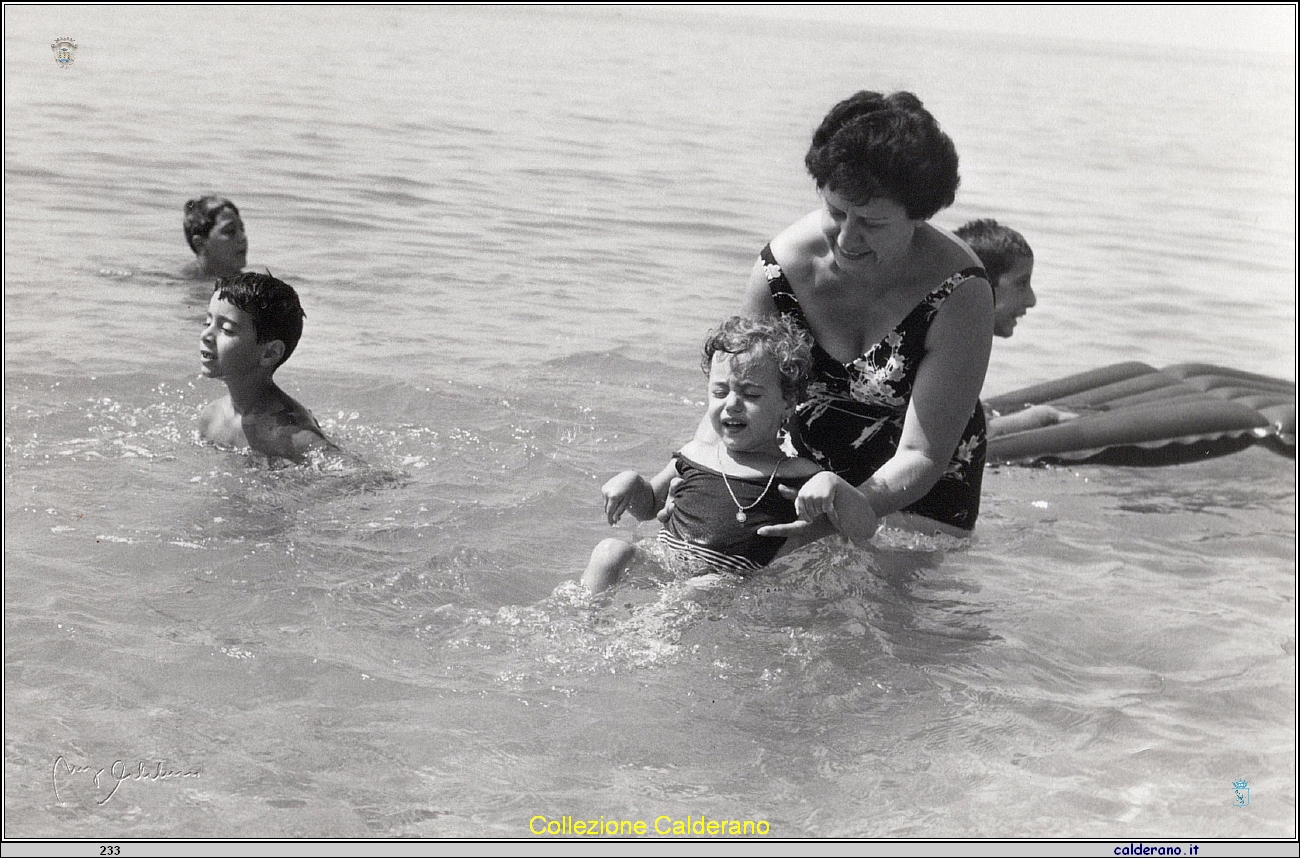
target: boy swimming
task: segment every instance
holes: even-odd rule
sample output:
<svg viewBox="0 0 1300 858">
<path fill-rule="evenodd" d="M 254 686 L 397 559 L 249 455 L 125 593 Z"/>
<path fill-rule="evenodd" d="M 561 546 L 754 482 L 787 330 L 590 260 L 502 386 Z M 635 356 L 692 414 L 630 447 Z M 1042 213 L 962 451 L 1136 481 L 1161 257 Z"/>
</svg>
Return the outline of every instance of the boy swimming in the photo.
<svg viewBox="0 0 1300 858">
<path fill-rule="evenodd" d="M 198 259 L 184 267 L 183 275 L 195 279 L 232 276 L 239 273 L 246 264 L 247 240 L 239 211 L 231 201 L 222 197 L 208 195 L 185 203 L 183 228 L 187 242 Z"/>
<path fill-rule="evenodd" d="M 325 436 L 311 413 L 277 386 L 271 377 L 293 352 L 301 336 L 304 314 L 294 288 L 268 274 L 245 273 L 217 279 L 200 341 L 200 353 L 203 375 L 222 380 L 228 388 L 228 395 L 205 406 L 198 417 L 201 437 L 222 446 L 249 447 L 258 453 L 302 462 L 309 451 L 338 449 Z"/>
<path fill-rule="evenodd" d="M 704 346 L 702 367 L 708 378 L 707 415 L 719 440 L 713 443 L 692 440 L 683 446 L 666 468 L 649 480 L 632 470 L 619 473 L 602 487 L 607 519 L 612 526 L 627 512 L 642 521 L 654 518 L 665 503 L 671 482 L 680 477 L 674 492 L 675 503 L 658 537 L 663 546 L 701 571 L 723 570 L 741 574 L 756 570 L 803 544 L 800 540 L 758 534 L 759 529 L 828 511 L 797 509 L 792 497 L 810 478 L 825 479 L 831 489 L 825 503 L 834 503 L 839 492 L 860 494 L 857 489 L 807 459 L 787 456 L 781 447 L 781 433 L 812 364 L 810 338 L 784 316 L 753 320 L 734 316 L 709 334 Z M 595 548 L 581 581 L 596 594 L 614 583 L 636 555 L 635 547 L 622 539 L 606 538 Z"/>
<path fill-rule="evenodd" d="M 994 293 L 994 335 L 1005 338 L 1012 337 L 1019 318 L 1037 303 L 1031 284 L 1034 262 L 1033 250 L 1022 234 L 991 219 L 980 219 L 966 223 L 954 233 L 969 245 L 984 266 Z M 985 405 L 988 438 L 1051 425 L 1075 418 L 1076 414 L 1047 405 L 1037 405 L 1006 415 L 994 412 Z"/>
</svg>

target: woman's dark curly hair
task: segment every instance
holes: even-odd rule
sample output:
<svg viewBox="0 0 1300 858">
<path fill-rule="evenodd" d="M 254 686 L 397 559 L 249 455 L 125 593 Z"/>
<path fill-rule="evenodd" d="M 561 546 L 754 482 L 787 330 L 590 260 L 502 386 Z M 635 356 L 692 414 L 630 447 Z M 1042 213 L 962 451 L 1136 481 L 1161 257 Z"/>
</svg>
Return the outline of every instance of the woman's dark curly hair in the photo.
<svg viewBox="0 0 1300 858">
<path fill-rule="evenodd" d="M 731 317 L 709 333 L 704 345 L 701 365 L 706 376 L 710 373 L 714 354 L 721 353 L 743 356 L 747 362 L 767 357 L 774 361 L 779 374 L 782 392 L 788 401 L 796 401 L 801 398 L 812 368 L 812 338 L 802 327 L 783 314 L 754 319 L 738 316 Z"/>
<path fill-rule="evenodd" d="M 904 207 L 909 218 L 925 220 L 952 203 L 960 181 L 957 154 L 952 142 L 918 98 L 910 92 L 898 92 L 888 95 L 863 90 L 833 106 L 815 133 L 804 161 L 819 190 L 830 189 L 859 206 L 884 195 Z"/>
</svg>

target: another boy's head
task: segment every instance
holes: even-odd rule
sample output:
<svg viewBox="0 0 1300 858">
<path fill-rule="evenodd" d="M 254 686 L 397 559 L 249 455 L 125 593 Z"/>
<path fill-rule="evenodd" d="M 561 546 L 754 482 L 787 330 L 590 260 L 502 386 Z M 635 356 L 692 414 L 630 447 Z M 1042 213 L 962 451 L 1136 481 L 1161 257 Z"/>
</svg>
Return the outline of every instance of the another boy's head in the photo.
<svg viewBox="0 0 1300 858">
<path fill-rule="evenodd" d="M 981 219 L 969 222 L 956 230 L 955 234 L 967 243 L 979 258 L 989 276 L 995 299 L 994 333 L 1001 337 L 1010 337 L 1020 316 L 1037 304 L 1031 285 L 1034 258 L 1032 249 L 1019 232 L 999 224 L 994 219 Z"/>
<path fill-rule="evenodd" d="M 210 302 L 208 317 L 201 339 L 201 355 L 206 373 L 213 377 L 229 378 L 233 375 L 247 375 L 261 368 L 272 372 L 292 354 L 301 336 L 305 316 L 296 293 L 292 287 L 270 275 L 249 272 L 218 279 Z"/>
<path fill-rule="evenodd" d="M 224 198 L 210 195 L 188 201 L 184 210 L 184 232 L 190 248 L 198 257 L 204 273 L 223 276 L 240 272 L 246 263 L 247 241 L 243 223 L 238 210 L 232 202 Z"/>
</svg>

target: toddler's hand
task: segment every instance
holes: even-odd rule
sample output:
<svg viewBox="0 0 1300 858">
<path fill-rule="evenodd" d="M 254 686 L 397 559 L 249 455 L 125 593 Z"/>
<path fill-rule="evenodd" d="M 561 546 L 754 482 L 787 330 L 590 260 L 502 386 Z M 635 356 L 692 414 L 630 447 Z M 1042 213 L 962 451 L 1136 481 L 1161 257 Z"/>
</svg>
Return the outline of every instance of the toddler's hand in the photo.
<svg viewBox="0 0 1300 858">
<path fill-rule="evenodd" d="M 755 532 L 761 536 L 798 539 L 804 544 L 832 534 L 837 531 L 830 521 L 824 517 L 805 518 L 801 517 L 785 524 L 764 525 Z M 802 495 L 802 489 L 796 489 L 790 486 L 781 485 L 777 487 L 782 496 L 796 502 L 796 514 L 799 509 L 799 499 Z"/>
<path fill-rule="evenodd" d="M 675 477 L 670 481 L 667 495 L 664 506 L 657 514 L 657 519 L 662 523 L 666 523 L 670 517 L 675 507 L 675 494 L 683 482 L 683 478 L 679 477 Z"/>
<path fill-rule="evenodd" d="M 605 483 L 602 488 L 602 492 L 605 502 L 605 510 L 609 524 L 614 525 L 629 508 L 645 480 L 635 471 L 626 471 L 618 474 Z"/>
</svg>

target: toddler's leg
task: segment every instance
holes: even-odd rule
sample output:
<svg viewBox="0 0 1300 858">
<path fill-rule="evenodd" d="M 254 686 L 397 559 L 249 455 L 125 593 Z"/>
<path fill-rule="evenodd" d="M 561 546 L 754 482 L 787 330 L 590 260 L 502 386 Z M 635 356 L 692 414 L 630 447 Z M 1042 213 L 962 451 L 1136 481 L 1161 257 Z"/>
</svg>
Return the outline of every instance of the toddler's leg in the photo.
<svg viewBox="0 0 1300 858">
<path fill-rule="evenodd" d="M 581 578 L 582 583 L 593 593 L 599 593 L 616 583 L 619 577 L 629 564 L 635 555 L 635 547 L 624 541 L 613 537 L 602 540 L 594 549 L 588 565 Z"/>
</svg>

